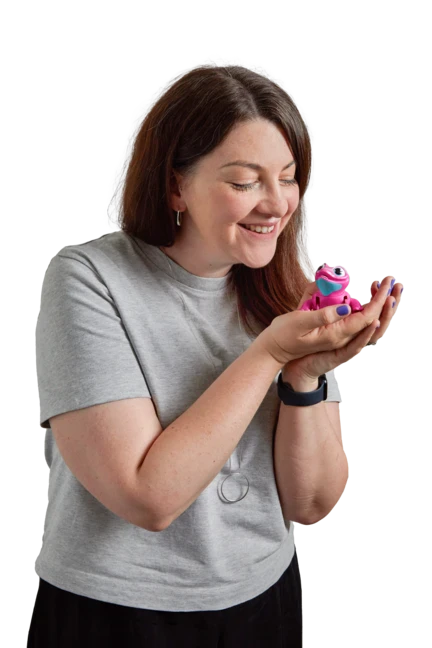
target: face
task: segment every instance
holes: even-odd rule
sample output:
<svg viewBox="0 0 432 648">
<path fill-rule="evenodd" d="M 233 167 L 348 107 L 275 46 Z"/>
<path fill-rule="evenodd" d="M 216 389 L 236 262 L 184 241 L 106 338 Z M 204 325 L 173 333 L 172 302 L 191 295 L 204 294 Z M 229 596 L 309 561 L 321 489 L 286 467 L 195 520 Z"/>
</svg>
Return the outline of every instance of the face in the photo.
<svg viewBox="0 0 432 648">
<path fill-rule="evenodd" d="M 167 255 L 191 273 L 203 277 L 224 277 L 235 263 L 241 263 L 254 269 L 267 265 L 274 255 L 278 238 L 299 204 L 299 189 L 294 177 L 296 167 L 284 131 L 267 120 L 261 119 L 236 126 L 219 147 L 200 160 L 200 164 L 194 175 L 186 181 L 176 172 L 179 190 L 171 195 L 171 207 L 183 213 L 181 227 L 177 229 L 176 241 L 171 248 L 161 248 Z M 274 225 L 273 233 L 265 235 L 249 232 L 243 228 L 244 224 Z M 258 169 L 235 165 L 225 166 L 237 159 L 263 167 Z"/>
</svg>

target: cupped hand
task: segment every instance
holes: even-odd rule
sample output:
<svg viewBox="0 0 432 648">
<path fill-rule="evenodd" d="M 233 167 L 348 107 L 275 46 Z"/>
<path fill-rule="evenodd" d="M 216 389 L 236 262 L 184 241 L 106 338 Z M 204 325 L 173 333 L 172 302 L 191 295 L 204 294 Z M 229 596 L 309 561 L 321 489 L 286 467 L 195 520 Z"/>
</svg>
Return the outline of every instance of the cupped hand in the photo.
<svg viewBox="0 0 432 648">
<path fill-rule="evenodd" d="M 343 346 L 334 349 L 317 352 L 292 360 L 285 365 L 287 374 L 300 378 L 312 380 L 346 362 L 362 351 L 365 346 L 375 343 L 378 339 L 382 338 L 396 312 L 400 302 L 403 285 L 399 283 L 391 285 L 393 277 L 389 276 L 384 279 L 378 289 L 379 282 L 374 281 L 371 287 L 372 298 L 370 302 L 362 305 L 364 310 L 356 313 L 352 313 L 332 325 L 337 326 L 342 337 L 353 335 L 348 343 Z M 310 282 L 298 306 L 298 310 L 303 304 L 317 289 L 316 282 Z"/>
<path fill-rule="evenodd" d="M 392 319 L 397 311 L 401 299 L 401 295 L 403 288 L 403 283 L 394 283 L 393 286 L 387 286 L 390 291 L 389 296 L 387 288 L 383 289 L 383 284 L 378 288 L 378 282 L 373 282 L 371 289 L 372 298 L 374 298 L 380 290 L 382 290 L 385 298 L 383 307 L 379 318 L 381 326 L 374 334 L 368 343 L 375 343 L 378 339 L 382 338 L 389 326 Z M 365 309 L 368 304 L 362 304 Z"/>
</svg>

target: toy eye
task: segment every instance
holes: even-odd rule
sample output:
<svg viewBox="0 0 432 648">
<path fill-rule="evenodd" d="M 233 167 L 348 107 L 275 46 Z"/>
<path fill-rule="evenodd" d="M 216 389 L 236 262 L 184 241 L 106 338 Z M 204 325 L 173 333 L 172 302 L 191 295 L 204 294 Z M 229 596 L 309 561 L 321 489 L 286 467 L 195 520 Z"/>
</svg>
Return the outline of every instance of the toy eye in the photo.
<svg viewBox="0 0 432 648">
<path fill-rule="evenodd" d="M 316 272 L 317 272 L 325 266 L 323 265 L 327 265 L 325 263 L 319 267 Z"/>
<path fill-rule="evenodd" d="M 345 276 L 346 273 L 342 267 L 335 267 L 333 270 L 335 275 L 341 276 Z"/>
</svg>

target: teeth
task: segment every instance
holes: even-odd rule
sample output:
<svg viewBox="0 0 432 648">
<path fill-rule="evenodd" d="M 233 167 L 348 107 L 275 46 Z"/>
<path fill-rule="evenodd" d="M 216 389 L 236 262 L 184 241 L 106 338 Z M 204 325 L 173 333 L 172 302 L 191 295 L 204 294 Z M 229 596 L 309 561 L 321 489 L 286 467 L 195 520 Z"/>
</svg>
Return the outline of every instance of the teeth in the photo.
<svg viewBox="0 0 432 648">
<path fill-rule="evenodd" d="M 274 225 L 270 227 L 264 227 L 249 225 L 244 225 L 246 228 L 256 232 L 269 233 L 274 230 Z"/>
</svg>

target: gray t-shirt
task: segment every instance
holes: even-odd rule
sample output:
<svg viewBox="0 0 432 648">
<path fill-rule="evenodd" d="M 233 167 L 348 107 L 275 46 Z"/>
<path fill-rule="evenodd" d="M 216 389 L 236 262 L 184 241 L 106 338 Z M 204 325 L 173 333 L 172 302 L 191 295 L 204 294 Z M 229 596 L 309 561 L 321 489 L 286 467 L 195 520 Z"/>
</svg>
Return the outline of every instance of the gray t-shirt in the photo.
<svg viewBox="0 0 432 648">
<path fill-rule="evenodd" d="M 196 500 L 163 532 L 149 532 L 115 515 L 86 490 L 67 467 L 57 447 L 48 420 L 58 414 L 116 400 L 140 397 L 151 397 L 163 430 L 188 409 L 230 364 L 249 346 L 252 340 L 239 325 L 235 296 L 226 290 L 228 278 L 204 278 L 192 274 L 165 255 L 163 251 L 119 230 L 84 243 L 66 246 L 51 259 L 43 280 L 40 310 L 36 327 L 36 358 L 40 408 L 40 426 L 45 429 L 45 458 L 50 469 L 47 507 L 41 550 L 35 562 L 35 572 L 43 579 L 64 590 L 106 602 L 160 611 L 205 611 L 226 609 L 256 597 L 274 584 L 289 565 L 294 553 L 294 524 L 283 517 L 274 474 L 273 443 L 280 403 L 277 393 L 277 375 L 229 461 Z M 328 401 L 342 401 L 333 372 L 328 372 Z M 250 487 L 246 497 L 239 499 L 246 489 L 242 477 L 231 477 L 220 491 L 222 481 L 231 473 L 238 470 L 249 479 Z M 224 498 L 240 500 L 228 503 Z"/>
</svg>

